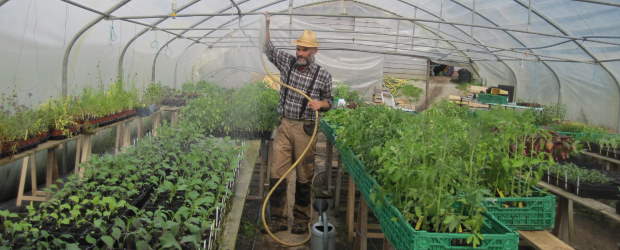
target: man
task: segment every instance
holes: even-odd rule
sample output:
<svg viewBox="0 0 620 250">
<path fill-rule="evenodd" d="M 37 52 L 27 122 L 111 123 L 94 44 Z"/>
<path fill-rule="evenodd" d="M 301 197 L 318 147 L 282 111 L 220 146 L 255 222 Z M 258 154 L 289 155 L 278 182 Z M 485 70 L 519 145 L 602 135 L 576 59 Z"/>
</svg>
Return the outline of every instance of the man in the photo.
<svg viewBox="0 0 620 250">
<path fill-rule="evenodd" d="M 295 234 L 307 234 L 310 211 L 311 182 L 314 174 L 314 148 L 316 141 L 310 142 L 311 134 L 316 118 L 314 113 L 318 110 L 328 110 L 331 106 L 331 93 L 332 79 L 330 74 L 322 67 L 316 64 L 314 57 L 318 49 L 318 43 L 314 32 L 305 30 L 302 36 L 294 42 L 296 46 L 296 56 L 274 47 L 270 40 L 269 26 L 270 22 L 270 16 L 266 15 L 266 40 L 265 52 L 269 60 L 277 67 L 281 74 L 280 81 L 304 92 L 314 100 L 309 101 L 298 93 L 282 86 L 280 90 L 280 102 L 278 108 L 281 119 L 273 144 L 270 185 L 274 186 L 277 181 L 291 165 L 303 152 L 308 143 L 312 143 L 312 145 L 304 158 L 296 169 L 297 174 L 294 203 L 294 224 L 291 232 Z M 273 193 L 270 200 L 271 222 L 270 228 L 272 232 L 287 230 L 286 203 L 286 181 L 283 181 Z"/>
</svg>

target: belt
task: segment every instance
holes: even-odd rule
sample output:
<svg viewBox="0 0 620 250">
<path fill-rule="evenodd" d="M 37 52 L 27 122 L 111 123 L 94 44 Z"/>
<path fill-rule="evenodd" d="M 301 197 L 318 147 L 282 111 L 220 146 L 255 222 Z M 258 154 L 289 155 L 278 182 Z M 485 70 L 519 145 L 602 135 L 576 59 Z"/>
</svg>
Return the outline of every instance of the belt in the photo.
<svg viewBox="0 0 620 250">
<path fill-rule="evenodd" d="M 281 117 L 282 120 L 287 120 L 297 122 L 314 122 L 314 120 L 300 119 L 289 118 L 285 117 Z"/>
</svg>

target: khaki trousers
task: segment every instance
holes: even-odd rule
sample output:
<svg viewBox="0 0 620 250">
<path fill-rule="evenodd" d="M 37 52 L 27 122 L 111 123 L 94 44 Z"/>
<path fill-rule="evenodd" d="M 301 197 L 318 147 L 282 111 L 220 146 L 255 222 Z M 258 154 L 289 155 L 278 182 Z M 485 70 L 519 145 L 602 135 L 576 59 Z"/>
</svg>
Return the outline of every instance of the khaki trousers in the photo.
<svg viewBox="0 0 620 250">
<path fill-rule="evenodd" d="M 305 157 L 301 161 L 299 165 L 277 189 L 272 196 L 271 201 L 271 214 L 277 216 L 288 218 L 291 225 L 293 217 L 308 222 L 310 213 L 309 207 L 311 192 L 311 183 L 314 173 L 314 154 L 316 143 L 314 139 Z M 300 157 L 309 142 L 311 137 L 306 134 L 303 128 L 304 124 L 312 124 L 312 121 L 301 121 L 282 118 L 277 130 L 273 143 L 270 171 L 272 185 L 275 184 L 275 180 L 283 176 L 285 172 L 289 169 L 296 159 Z"/>
<path fill-rule="evenodd" d="M 272 165 L 270 169 L 271 178 L 280 178 L 293 163 L 303 152 L 310 140 L 310 137 L 304 132 L 303 125 L 313 123 L 310 121 L 301 121 L 282 118 L 281 123 L 278 127 L 277 132 L 273 144 L 273 152 Z M 296 169 L 296 182 L 307 184 L 311 182 L 314 174 L 314 152 L 316 144 L 316 140 L 314 140 L 306 155 L 299 165 Z"/>
</svg>

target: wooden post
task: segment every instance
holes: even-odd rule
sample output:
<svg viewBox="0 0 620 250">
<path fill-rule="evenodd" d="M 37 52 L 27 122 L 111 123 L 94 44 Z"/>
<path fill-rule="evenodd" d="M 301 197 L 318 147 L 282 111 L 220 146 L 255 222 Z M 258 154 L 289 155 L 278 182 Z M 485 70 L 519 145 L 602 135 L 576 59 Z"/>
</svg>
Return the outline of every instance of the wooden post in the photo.
<svg viewBox="0 0 620 250">
<path fill-rule="evenodd" d="M 574 223 L 574 219 L 573 200 L 568 199 L 567 215 L 568 219 L 568 243 L 571 243 L 575 238 L 574 231 L 575 233 Z"/>
<path fill-rule="evenodd" d="M 157 136 L 157 130 L 160 126 L 162 111 L 160 110 L 155 114 L 153 118 L 152 133 L 153 136 Z"/>
<path fill-rule="evenodd" d="M 122 125 L 121 145 L 121 151 L 124 152 L 124 149 L 129 146 L 131 145 L 131 131 L 129 122 L 124 121 Z"/>
<path fill-rule="evenodd" d="M 568 218 L 569 208 L 568 199 L 567 199 L 563 197 L 558 197 L 559 202 L 558 203 L 557 209 L 556 228 L 555 227 L 554 232 L 562 241 L 569 242 L 570 244 L 569 237 L 569 231 L 568 226 L 569 228 Z"/>
<path fill-rule="evenodd" d="M 348 229 L 347 238 L 348 242 L 353 242 L 354 232 L 354 219 L 355 197 L 355 185 L 352 176 L 349 175 L 348 181 L 347 200 L 347 231 Z"/>
<path fill-rule="evenodd" d="M 115 139 L 115 143 L 114 154 L 118 154 L 118 152 L 120 152 L 121 143 L 123 131 L 123 127 L 124 122 L 119 122 L 115 127 L 116 132 Z"/>
<path fill-rule="evenodd" d="M 360 197 L 359 215 L 358 230 L 356 233 L 356 243 L 357 241 L 360 247 L 355 249 L 366 250 L 367 250 L 368 217 L 368 208 L 366 203 L 364 199 Z"/>
<path fill-rule="evenodd" d="M 143 131 L 144 124 L 143 117 L 139 117 L 138 119 L 137 132 L 136 140 L 140 139 L 143 135 L 144 132 Z"/>
<path fill-rule="evenodd" d="M 47 154 L 46 175 L 46 187 L 48 187 L 48 188 L 52 185 L 55 178 L 54 177 L 54 170 L 55 168 L 57 172 L 57 166 L 56 162 L 55 151 L 56 147 L 47 150 Z"/>
<path fill-rule="evenodd" d="M 326 172 L 327 180 L 327 189 L 330 193 L 332 190 L 332 170 L 333 150 L 333 146 L 328 139 L 326 143 L 327 155 L 327 160 L 325 166 L 327 173 Z"/>
<path fill-rule="evenodd" d="M 91 147 L 92 141 L 92 135 L 84 135 L 83 139 L 81 152 L 80 165 L 88 160 L 90 156 L 92 149 L 92 145 Z M 78 173 L 80 178 L 83 177 L 84 171 L 84 169 L 80 166 L 78 169 Z"/>
<path fill-rule="evenodd" d="M 20 173 L 20 179 L 18 188 L 18 192 L 16 202 L 16 206 L 21 207 L 24 194 L 25 184 L 27 173 L 27 169 L 29 164 L 30 156 L 27 156 L 22 159 L 22 165 Z"/>
<path fill-rule="evenodd" d="M 172 125 L 176 125 L 178 118 L 178 110 L 173 110 L 171 116 L 171 123 Z"/>
<path fill-rule="evenodd" d="M 338 158 L 337 163 L 337 173 L 335 190 L 334 211 L 338 211 L 338 210 L 340 203 L 342 183 L 342 179 L 343 171 L 341 163 L 341 162 Z"/>
<path fill-rule="evenodd" d="M 37 184 L 38 184 L 37 180 L 37 176 L 36 161 L 35 153 L 32 153 L 29 157 L 31 158 L 30 161 L 31 177 L 31 191 L 33 195 L 38 191 L 37 188 Z"/>
<path fill-rule="evenodd" d="M 87 135 L 81 135 L 76 141 L 76 150 L 75 157 L 74 174 L 79 174 L 80 163 L 81 163 L 82 146 L 84 139 Z"/>
</svg>

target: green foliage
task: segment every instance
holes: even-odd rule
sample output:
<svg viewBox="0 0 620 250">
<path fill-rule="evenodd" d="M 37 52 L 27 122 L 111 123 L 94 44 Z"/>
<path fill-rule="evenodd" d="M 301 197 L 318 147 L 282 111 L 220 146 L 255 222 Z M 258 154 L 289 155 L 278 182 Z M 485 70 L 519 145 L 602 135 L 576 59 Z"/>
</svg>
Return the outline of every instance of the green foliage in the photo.
<svg viewBox="0 0 620 250">
<path fill-rule="evenodd" d="M 555 104 L 557 105 L 543 105 L 543 110 L 538 112 L 536 116 L 535 124 L 541 126 L 548 125 L 550 124 L 559 122 L 564 120 L 566 113 L 566 108 L 565 106 L 560 104 Z"/>
<path fill-rule="evenodd" d="M 471 113 L 465 108 L 443 101 L 417 116 L 383 106 L 364 107 L 353 110 L 332 110 L 323 118 L 336 127 L 337 140 L 352 149 L 364 163 L 366 170 L 375 177 L 394 204 L 416 229 L 440 232 L 457 232 L 461 229 L 478 234 L 482 226 L 484 208 L 481 201 L 488 196 L 532 196 L 532 188 L 541 178 L 542 170 L 533 166 L 544 166 L 552 163 L 547 153 L 533 153 L 534 149 L 540 146 L 534 138 L 544 138 L 550 135 L 535 125 L 536 116 L 532 111 L 516 112 L 511 110 L 495 109 L 485 112 Z"/>
<path fill-rule="evenodd" d="M 6 142 L 20 140 L 24 140 L 47 131 L 47 115 L 45 111 L 37 109 L 31 109 L 18 103 L 17 95 L 14 93 L 9 95 L 2 93 L 0 97 L 0 142 Z"/>
<path fill-rule="evenodd" d="M 142 98 L 142 102 L 145 106 L 153 104 L 160 104 L 166 94 L 166 91 L 163 86 L 159 83 L 150 83 L 145 90 L 143 95 Z"/>
<path fill-rule="evenodd" d="M 96 88 L 84 88 L 80 96 L 75 98 L 74 100 L 78 115 L 77 119 L 85 120 L 102 117 L 123 111 L 133 109 L 140 105 L 136 87 L 130 87 L 126 89 L 123 82 L 118 81 L 111 84 L 108 89 Z"/>
<path fill-rule="evenodd" d="M 61 187 L 52 187 L 53 198 L 48 202 L 42 203 L 36 208 L 31 205 L 27 207 L 27 213 L 17 215 L 0 209 L 0 245 L 10 246 L 15 249 L 36 247 L 45 249 L 107 248 L 159 249 L 163 248 L 192 249 L 200 248 L 204 239 L 214 222 L 216 211 L 221 214 L 228 198 L 232 195 L 230 183 L 235 179 L 235 170 L 239 164 L 242 148 L 235 142 L 225 138 L 214 138 L 198 132 L 194 124 L 183 116 L 175 128 L 165 125 L 159 129 L 158 137 L 146 137 L 122 154 L 96 156 L 84 164 L 85 171 L 83 178 L 69 177 Z"/>
<path fill-rule="evenodd" d="M 419 100 L 419 98 L 423 92 L 423 90 L 422 89 L 412 85 L 408 84 L 401 87 L 398 92 L 398 95 L 407 97 L 411 102 L 415 102 Z"/>
<path fill-rule="evenodd" d="M 336 83 L 332 89 L 332 97 L 336 100 L 340 99 L 344 99 L 346 102 L 351 103 L 361 104 L 362 100 L 358 92 L 352 90 L 350 86 L 344 83 Z"/>
<path fill-rule="evenodd" d="M 579 183 L 601 184 L 605 184 L 609 183 L 614 180 L 603 173 L 599 171 L 582 168 L 574 164 L 570 163 L 568 164 L 559 164 L 549 167 L 548 170 L 549 174 L 553 176 L 557 176 L 561 179 L 567 178 L 570 181 L 576 183 L 579 178 Z"/>
<path fill-rule="evenodd" d="M 277 108 L 279 100 L 279 96 L 278 92 L 265 86 L 261 81 L 257 83 L 249 84 L 239 89 L 229 90 L 218 87 L 204 87 L 204 92 L 201 92 L 204 96 L 191 101 L 181 112 L 182 116 L 187 117 L 187 120 L 192 122 L 195 127 L 206 133 L 216 133 L 245 132 L 268 131 L 274 128 L 278 121 L 278 117 Z"/>
</svg>

